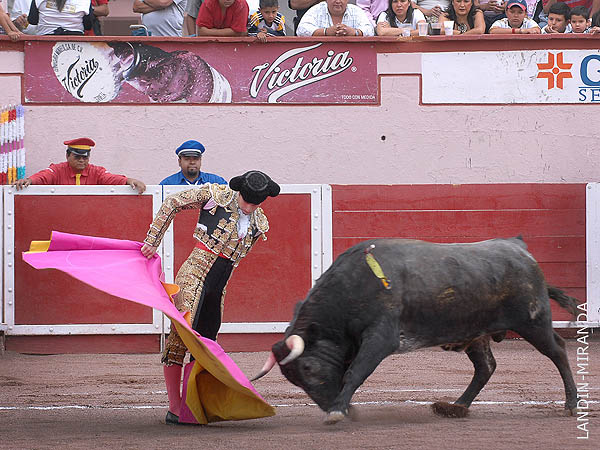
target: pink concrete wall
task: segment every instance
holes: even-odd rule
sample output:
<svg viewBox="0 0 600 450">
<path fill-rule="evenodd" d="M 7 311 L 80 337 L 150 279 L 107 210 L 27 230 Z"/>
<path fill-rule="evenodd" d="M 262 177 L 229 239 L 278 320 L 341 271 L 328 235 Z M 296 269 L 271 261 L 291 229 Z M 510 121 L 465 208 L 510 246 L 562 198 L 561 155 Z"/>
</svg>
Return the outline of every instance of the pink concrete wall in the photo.
<svg viewBox="0 0 600 450">
<path fill-rule="evenodd" d="M 281 183 L 383 184 L 429 183 L 473 183 L 582 182 L 597 181 L 600 167 L 597 146 L 597 131 L 600 127 L 597 105 L 549 105 L 429 106 L 420 104 L 419 53 L 400 53 L 388 39 L 377 51 L 381 88 L 381 104 L 376 106 L 220 105 L 78 105 L 26 106 L 27 173 L 31 174 L 64 157 L 63 140 L 84 135 L 92 137 L 97 143 L 91 162 L 154 184 L 178 169 L 174 149 L 186 139 L 198 139 L 207 147 L 202 168 L 229 178 L 250 168 L 263 168 Z M 18 53 L 5 41 L 0 41 L 0 106 L 21 99 L 21 78 L 6 73 L 23 72 L 23 53 Z M 502 41 L 488 40 L 486 50 L 497 43 L 499 48 L 507 47 Z M 420 45 L 428 51 L 436 51 L 436 47 Z"/>
</svg>

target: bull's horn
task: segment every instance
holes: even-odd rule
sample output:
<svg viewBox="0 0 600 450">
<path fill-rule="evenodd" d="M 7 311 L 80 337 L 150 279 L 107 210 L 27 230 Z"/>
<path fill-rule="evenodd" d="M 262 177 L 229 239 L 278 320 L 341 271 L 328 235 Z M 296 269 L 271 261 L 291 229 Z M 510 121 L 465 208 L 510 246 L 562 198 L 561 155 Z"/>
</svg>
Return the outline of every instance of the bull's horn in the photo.
<svg viewBox="0 0 600 450">
<path fill-rule="evenodd" d="M 304 341 L 302 337 L 298 335 L 292 335 L 287 338 L 285 342 L 287 346 L 291 351 L 283 360 L 279 362 L 280 365 L 284 365 L 296 359 L 303 353 L 305 345 Z"/>
<path fill-rule="evenodd" d="M 249 381 L 254 381 L 262 377 L 268 373 L 274 366 L 276 362 L 276 360 L 275 356 L 272 351 L 260 372 Z"/>
</svg>

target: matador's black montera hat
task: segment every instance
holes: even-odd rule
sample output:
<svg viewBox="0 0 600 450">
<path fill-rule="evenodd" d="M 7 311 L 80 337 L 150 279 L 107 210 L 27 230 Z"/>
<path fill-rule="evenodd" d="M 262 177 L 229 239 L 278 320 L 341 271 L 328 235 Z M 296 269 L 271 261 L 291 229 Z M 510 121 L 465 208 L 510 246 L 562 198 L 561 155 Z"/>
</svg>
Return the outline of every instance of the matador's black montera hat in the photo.
<svg viewBox="0 0 600 450">
<path fill-rule="evenodd" d="M 257 205 L 261 203 L 268 197 L 276 197 L 280 192 L 280 186 L 272 180 L 269 176 L 262 172 L 254 170 L 246 173 L 240 176 L 233 177 L 229 183 L 229 187 L 235 191 L 239 191 L 244 200 L 249 203 Z"/>
</svg>

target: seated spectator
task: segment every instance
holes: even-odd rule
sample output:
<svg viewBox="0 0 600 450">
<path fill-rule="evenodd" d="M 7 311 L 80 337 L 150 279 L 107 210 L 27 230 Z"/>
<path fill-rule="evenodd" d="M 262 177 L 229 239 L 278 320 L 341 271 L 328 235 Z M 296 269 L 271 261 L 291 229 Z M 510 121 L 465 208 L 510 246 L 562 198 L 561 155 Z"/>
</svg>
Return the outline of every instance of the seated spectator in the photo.
<svg viewBox="0 0 600 450">
<path fill-rule="evenodd" d="M 184 29 L 187 36 L 196 36 L 196 22 L 201 5 L 204 0 L 187 0 L 184 18 Z"/>
<path fill-rule="evenodd" d="M 205 36 L 238 37 L 247 35 L 247 27 L 249 12 L 249 8 L 246 0 L 205 0 L 200 7 L 196 24 L 196 36 Z"/>
<path fill-rule="evenodd" d="M 600 11 L 597 11 L 592 17 L 590 30 L 589 28 L 588 33 L 593 34 L 599 34 L 600 32 Z"/>
<path fill-rule="evenodd" d="M 589 14 L 589 10 L 583 6 L 575 6 L 571 11 L 571 20 L 570 18 L 571 32 L 574 33 L 588 33 L 590 26 Z"/>
<path fill-rule="evenodd" d="M 147 29 L 149 34 L 153 36 L 182 36 L 183 16 L 186 5 L 186 0 L 134 0 L 133 7 L 133 12 L 142 13 L 142 23 Z"/>
<path fill-rule="evenodd" d="M 266 42 L 267 35 L 276 36 L 285 36 L 285 18 L 279 11 L 278 0 L 260 0 L 258 10 L 250 16 L 248 23 L 248 36 L 255 36 L 262 42 Z"/>
<path fill-rule="evenodd" d="M 454 21 L 454 34 L 485 34 L 485 21 L 483 12 L 475 7 L 474 0 L 452 0 L 448 9 L 440 18 L 440 22 L 445 22 L 446 20 L 450 20 Z"/>
<path fill-rule="evenodd" d="M 109 0 L 91 0 L 92 8 L 92 25 L 90 30 L 85 30 L 85 36 L 102 36 L 101 24 L 98 17 L 105 17 L 109 15 L 109 6 L 108 4 Z"/>
<path fill-rule="evenodd" d="M 356 5 L 358 6 L 366 12 L 368 17 L 371 19 L 371 23 L 375 26 L 380 13 L 387 10 L 389 6 L 388 4 L 388 0 L 356 0 Z"/>
<path fill-rule="evenodd" d="M 115 175 L 110 173 L 103 167 L 89 164 L 90 153 L 91 149 L 95 144 L 94 141 L 88 138 L 80 138 L 63 142 L 67 145 L 66 154 L 67 161 L 59 164 L 52 164 L 47 168 L 27 178 L 21 179 L 12 184 L 19 190 L 31 185 L 129 185 L 140 194 L 145 191 L 146 185 L 141 181 L 121 175 Z"/>
<path fill-rule="evenodd" d="M 17 29 L 25 34 L 32 35 L 36 35 L 36 26 L 28 23 L 27 17 L 29 13 L 32 0 L 15 0 L 12 5 L 12 8 L 9 9 L 9 15 L 13 23 L 17 28 Z"/>
<path fill-rule="evenodd" d="M 304 14 L 313 6 L 325 0 L 288 0 L 288 7 L 292 10 L 296 10 L 296 17 L 293 18 L 294 29 L 294 33 L 297 34 L 297 29 L 300 22 Z"/>
<path fill-rule="evenodd" d="M 450 0 L 413 0 L 412 3 L 413 8 L 418 10 L 423 13 L 428 23 L 434 23 L 438 22 L 440 17 L 447 9 L 450 3 Z"/>
<path fill-rule="evenodd" d="M 10 18 L 8 14 L 3 10 L 1 3 L 0 4 L 0 26 L 9 37 L 13 41 L 17 41 L 21 37 L 23 33 L 18 29 Z"/>
<path fill-rule="evenodd" d="M 505 18 L 506 3 L 502 0 L 474 0 L 475 6 L 479 8 L 483 13 L 486 26 L 486 33 L 488 33 L 491 26 L 495 21 Z"/>
<path fill-rule="evenodd" d="M 374 30 L 370 20 L 365 12 L 357 6 L 352 4 L 348 4 L 348 0 L 326 0 L 310 8 L 304 15 L 301 20 L 297 30 L 297 36 L 374 36 Z"/>
<path fill-rule="evenodd" d="M 205 147 L 200 142 L 193 140 L 188 140 L 178 147 L 175 152 L 178 157 L 178 162 L 181 169 L 180 171 L 163 179 L 159 185 L 199 185 L 209 183 L 227 184 L 227 181 L 221 177 L 212 173 L 205 172 L 201 172 L 202 160 L 202 155 L 205 151 Z"/>
<path fill-rule="evenodd" d="M 542 28 L 541 32 L 544 34 L 561 33 L 571 33 L 570 18 L 570 9 L 567 3 L 559 2 L 552 5 L 549 10 L 548 17 L 548 24 Z"/>
<path fill-rule="evenodd" d="M 377 35 L 382 36 L 397 36 L 402 35 L 402 24 L 410 24 L 411 34 L 418 34 L 417 28 L 417 24 L 422 22 L 426 23 L 425 17 L 421 11 L 414 8 L 410 0 L 388 0 L 388 9 L 380 13 L 377 19 Z"/>
<path fill-rule="evenodd" d="M 531 19 L 527 17 L 527 5 L 526 0 L 509 0 L 507 3 L 506 13 L 507 17 L 496 21 L 492 25 L 490 29 L 490 34 L 539 34 L 541 31 L 537 23 Z"/>
<path fill-rule="evenodd" d="M 28 17 L 29 24 L 37 25 L 37 35 L 83 35 L 85 30 L 90 29 L 92 24 L 91 14 L 92 14 L 91 0 L 32 0 Z"/>
</svg>

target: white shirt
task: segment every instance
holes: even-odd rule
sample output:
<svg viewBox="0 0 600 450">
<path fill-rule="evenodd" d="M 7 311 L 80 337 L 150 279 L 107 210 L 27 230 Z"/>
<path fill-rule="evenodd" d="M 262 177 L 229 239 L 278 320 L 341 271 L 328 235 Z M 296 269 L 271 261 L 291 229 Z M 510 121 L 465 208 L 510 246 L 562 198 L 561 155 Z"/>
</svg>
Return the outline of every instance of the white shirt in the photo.
<svg viewBox="0 0 600 450">
<path fill-rule="evenodd" d="M 493 23 L 490 28 L 502 28 L 507 29 L 512 28 L 509 23 L 507 17 L 502 19 L 498 20 Z M 527 17 L 525 17 L 521 26 L 520 29 L 527 29 L 539 27 L 539 25 L 533 20 Z"/>
<path fill-rule="evenodd" d="M 39 22 L 37 28 L 37 35 L 46 35 L 50 34 L 55 30 L 60 27 L 70 31 L 78 31 L 83 33 L 83 19 L 84 15 L 88 14 L 90 9 L 91 0 L 67 0 L 61 12 L 59 11 L 55 0 L 35 0 L 39 11 Z"/>
<path fill-rule="evenodd" d="M 10 11 L 10 17 L 12 21 L 24 14 L 28 16 L 31 4 L 31 0 L 15 0 L 12 7 Z M 26 34 L 33 35 L 37 35 L 37 25 L 30 24 L 26 28 L 21 31 Z"/>
<path fill-rule="evenodd" d="M 183 18 L 186 6 L 186 0 L 174 0 L 168 7 L 148 13 L 142 14 L 142 24 L 146 26 L 153 36 L 182 36 L 182 32 Z"/>
<path fill-rule="evenodd" d="M 309 9 L 303 16 L 296 32 L 297 36 L 312 36 L 315 31 L 320 28 L 327 28 L 333 25 L 333 22 L 327 6 L 327 2 L 322 1 Z M 364 36 L 374 36 L 374 29 L 366 13 L 359 7 L 352 4 L 348 4 L 345 11 L 342 19 L 342 23 L 353 28 L 360 30 Z"/>
<path fill-rule="evenodd" d="M 426 20 L 424 15 L 421 11 L 417 9 L 413 9 L 412 20 L 410 24 L 413 30 L 416 30 L 418 22 L 425 22 Z M 388 20 L 386 10 L 380 13 L 377 19 L 377 24 L 384 22 L 389 23 Z M 396 16 L 395 18 L 396 26 L 399 27 L 407 22 L 400 22 Z"/>
</svg>

